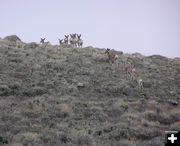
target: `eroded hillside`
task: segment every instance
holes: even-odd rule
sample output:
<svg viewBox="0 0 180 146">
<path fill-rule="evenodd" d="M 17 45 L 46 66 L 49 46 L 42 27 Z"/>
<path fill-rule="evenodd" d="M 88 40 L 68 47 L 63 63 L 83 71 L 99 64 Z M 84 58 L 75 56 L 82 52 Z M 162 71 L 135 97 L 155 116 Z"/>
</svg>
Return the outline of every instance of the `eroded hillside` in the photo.
<svg viewBox="0 0 180 146">
<path fill-rule="evenodd" d="M 50 45 L 43 48 L 39 43 L 24 43 L 19 40 L 18 41 L 7 38 L 5 39 L 0 39 L 0 133 L 0 144 L 22 146 L 33 146 L 37 145 L 48 146 L 130 146 L 138 145 L 157 146 L 164 146 L 164 135 L 166 130 L 180 130 L 180 58 L 170 59 L 162 56 L 156 55 L 146 57 L 140 54 L 123 54 L 119 51 L 118 67 L 114 65 L 110 65 L 105 54 L 105 49 L 101 49 L 89 47 L 75 49 Z M 138 89 L 137 83 L 126 78 L 126 74 L 123 65 L 128 60 L 134 65 L 144 82 L 144 90 Z"/>
</svg>

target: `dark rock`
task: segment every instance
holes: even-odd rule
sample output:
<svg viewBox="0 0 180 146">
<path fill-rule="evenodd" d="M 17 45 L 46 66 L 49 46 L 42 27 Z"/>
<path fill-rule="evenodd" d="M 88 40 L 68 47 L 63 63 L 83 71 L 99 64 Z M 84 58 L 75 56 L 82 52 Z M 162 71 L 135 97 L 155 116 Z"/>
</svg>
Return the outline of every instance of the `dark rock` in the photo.
<svg viewBox="0 0 180 146">
<path fill-rule="evenodd" d="M 175 106 L 179 105 L 178 104 L 178 102 L 174 100 L 170 99 L 169 98 L 168 103 L 169 103 Z"/>
<path fill-rule="evenodd" d="M 8 144 L 8 142 L 7 138 L 1 137 L 0 135 L 0 144 Z"/>
<path fill-rule="evenodd" d="M 82 83 L 80 81 L 78 84 L 77 82 L 77 87 L 80 87 L 81 88 L 86 86 Z"/>
</svg>

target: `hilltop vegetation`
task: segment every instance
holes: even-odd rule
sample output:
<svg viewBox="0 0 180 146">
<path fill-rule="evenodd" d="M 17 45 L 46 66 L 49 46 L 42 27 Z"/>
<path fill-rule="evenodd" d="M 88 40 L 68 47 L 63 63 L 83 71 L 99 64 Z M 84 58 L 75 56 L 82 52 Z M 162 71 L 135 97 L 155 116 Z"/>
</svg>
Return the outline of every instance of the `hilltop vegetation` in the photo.
<svg viewBox="0 0 180 146">
<path fill-rule="evenodd" d="M 22 146 L 37 146 L 41 145 L 50 146 L 132 146 L 136 145 L 157 146 L 164 146 L 164 135 L 166 130 L 180 130 L 180 108 L 179 104 L 180 100 L 180 58 L 172 59 L 157 55 L 149 56 L 144 56 L 138 53 L 132 54 L 124 54 L 119 51 L 118 67 L 110 64 L 104 49 L 90 47 L 80 48 L 72 48 L 60 47 L 57 45 L 47 45 L 45 49 L 39 44 L 34 42 L 30 43 L 25 43 L 13 36 L 0 39 L 0 136 L 0 144 Z M 137 87 L 137 83 L 126 78 L 126 74 L 122 64 L 128 60 L 134 65 L 143 79 L 144 83 L 144 89 L 140 91 Z"/>
</svg>

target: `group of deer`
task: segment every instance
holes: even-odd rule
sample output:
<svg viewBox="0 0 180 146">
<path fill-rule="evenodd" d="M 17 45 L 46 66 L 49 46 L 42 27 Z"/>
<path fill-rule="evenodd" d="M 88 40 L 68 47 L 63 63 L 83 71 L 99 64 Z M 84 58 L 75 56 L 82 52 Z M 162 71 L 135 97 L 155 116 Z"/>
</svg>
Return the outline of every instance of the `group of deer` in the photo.
<svg viewBox="0 0 180 146">
<path fill-rule="evenodd" d="M 74 48 L 78 48 L 76 47 L 82 48 L 83 44 L 83 40 L 81 38 L 81 34 L 79 35 L 75 33 L 76 34 L 63 35 L 66 37 L 63 39 L 57 39 L 59 40 L 59 44 L 60 46 L 64 46 L 65 44 L 65 46 L 69 45 Z"/>
<path fill-rule="evenodd" d="M 127 61 L 127 62 L 124 63 L 124 69 L 126 73 L 126 78 L 130 78 L 131 81 L 136 81 L 138 85 L 138 89 L 143 89 L 143 81 L 139 74 L 136 70 L 135 68 L 131 63 Z M 109 62 L 110 63 L 114 64 L 115 63 L 119 64 L 118 63 L 118 59 L 119 57 L 115 52 L 115 51 L 108 48 L 107 48 L 105 52 L 105 54 L 107 54 Z"/>
</svg>

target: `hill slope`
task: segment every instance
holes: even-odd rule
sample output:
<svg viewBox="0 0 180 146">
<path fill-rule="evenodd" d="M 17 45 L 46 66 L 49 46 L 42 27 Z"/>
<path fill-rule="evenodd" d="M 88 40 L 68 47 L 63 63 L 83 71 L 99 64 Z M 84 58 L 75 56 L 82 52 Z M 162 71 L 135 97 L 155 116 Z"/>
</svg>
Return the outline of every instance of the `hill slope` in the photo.
<svg viewBox="0 0 180 146">
<path fill-rule="evenodd" d="M 92 48 L 90 47 L 78 49 L 66 48 L 50 45 L 45 48 L 38 44 L 34 43 L 24 43 L 19 39 L 12 40 L 11 38 L 0 39 L 0 137 L 0 144 L 3 143 L 22 145 L 21 144 L 53 146 L 59 145 L 66 146 L 72 145 L 91 146 L 144 145 L 155 146 L 164 145 L 164 130 L 180 130 L 180 108 L 179 104 L 180 100 L 180 58 L 172 59 L 157 55 L 146 57 L 137 53 L 135 54 L 121 54 L 119 58 L 119 66 L 113 66 L 108 63 L 104 49 Z M 123 62 L 129 59 L 138 71 L 144 82 L 144 89 L 140 91 L 137 87 L 137 83 L 127 79 L 123 66 Z"/>
</svg>

